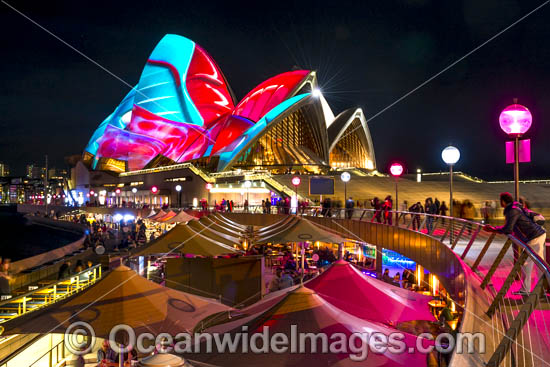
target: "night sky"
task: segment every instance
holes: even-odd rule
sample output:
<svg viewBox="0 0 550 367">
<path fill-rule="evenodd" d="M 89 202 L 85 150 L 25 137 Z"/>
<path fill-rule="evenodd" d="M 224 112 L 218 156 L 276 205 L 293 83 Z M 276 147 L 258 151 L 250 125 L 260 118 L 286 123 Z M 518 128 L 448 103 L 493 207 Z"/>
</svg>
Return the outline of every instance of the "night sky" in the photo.
<svg viewBox="0 0 550 367">
<path fill-rule="evenodd" d="M 130 84 L 136 85 L 148 55 L 165 33 L 174 33 L 190 38 L 205 48 L 220 66 L 238 99 L 263 80 L 296 67 L 318 70 L 320 86 L 335 114 L 349 107 L 362 106 L 367 117 L 373 116 L 400 97 L 536 7 L 544 1 L 482 0 L 451 1 L 419 0 L 282 2 L 278 1 L 258 1 L 247 4 L 235 1 L 114 1 L 103 3 L 95 1 L 8 1 L 10 4 Z M 550 177 L 550 3 L 407 98 L 369 122 L 379 169 L 386 172 L 390 160 L 399 159 L 411 170 L 438 171 L 447 169 L 439 156 L 441 151 L 450 142 L 462 150 L 462 159 L 455 168 L 486 179 L 512 178 L 512 168 L 504 163 L 504 135 L 498 124 L 498 114 L 515 97 L 532 111 L 534 122 L 527 136 L 532 139 L 532 163 L 522 164 L 520 175 L 525 178 Z M 104 118 L 112 112 L 128 91 L 128 87 L 6 6 L 0 3 L 0 22 L 2 53 L 0 73 L 0 161 L 9 164 L 14 172 L 22 175 L 25 164 L 35 162 L 43 165 L 44 154 L 48 154 L 52 165 L 63 168 L 65 156 L 81 153 L 93 131 Z"/>
</svg>

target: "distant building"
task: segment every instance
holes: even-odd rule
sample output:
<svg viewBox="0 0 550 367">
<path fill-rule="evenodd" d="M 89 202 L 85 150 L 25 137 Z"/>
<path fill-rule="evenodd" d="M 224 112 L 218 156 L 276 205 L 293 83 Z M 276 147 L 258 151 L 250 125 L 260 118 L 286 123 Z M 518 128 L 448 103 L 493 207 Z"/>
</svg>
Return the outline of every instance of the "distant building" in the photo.
<svg viewBox="0 0 550 367">
<path fill-rule="evenodd" d="M 26 166 L 26 177 L 29 178 L 39 178 L 43 179 L 45 176 L 45 169 L 44 167 L 40 167 L 33 164 L 31 164 Z"/>
<path fill-rule="evenodd" d="M 7 164 L 1 163 L 0 164 L 0 177 L 5 177 L 10 175 L 10 173 L 9 166 Z"/>
</svg>

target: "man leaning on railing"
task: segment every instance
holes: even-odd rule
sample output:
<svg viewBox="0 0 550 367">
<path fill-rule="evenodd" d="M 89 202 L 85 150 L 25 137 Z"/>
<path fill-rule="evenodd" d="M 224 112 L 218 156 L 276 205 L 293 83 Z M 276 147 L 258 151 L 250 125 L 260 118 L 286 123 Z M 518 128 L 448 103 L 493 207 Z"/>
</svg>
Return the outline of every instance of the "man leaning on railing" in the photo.
<svg viewBox="0 0 550 367">
<path fill-rule="evenodd" d="M 505 222 L 503 226 L 496 227 L 489 225 L 484 226 L 485 231 L 507 234 L 512 234 L 530 247 L 537 254 L 544 259 L 544 254 L 546 235 L 546 231 L 541 225 L 537 224 L 533 218 L 533 213 L 524 209 L 520 203 L 514 201 L 512 196 L 509 192 L 500 193 L 500 201 L 501 205 L 504 209 Z M 517 292 L 513 292 L 513 294 L 522 295 L 528 295 L 531 291 L 531 276 L 534 263 L 531 259 L 527 259 L 523 267 L 522 278 L 522 288 Z"/>
</svg>

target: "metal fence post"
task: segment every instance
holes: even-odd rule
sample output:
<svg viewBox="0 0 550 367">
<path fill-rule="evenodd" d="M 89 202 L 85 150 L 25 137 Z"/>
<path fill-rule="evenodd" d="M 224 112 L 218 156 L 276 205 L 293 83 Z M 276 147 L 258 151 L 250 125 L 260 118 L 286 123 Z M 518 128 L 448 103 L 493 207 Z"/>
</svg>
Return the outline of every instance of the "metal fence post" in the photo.
<svg viewBox="0 0 550 367">
<path fill-rule="evenodd" d="M 461 259 L 464 260 L 475 240 L 477 236 L 481 230 L 481 225 L 478 225 L 478 227 L 476 231 L 475 231 L 470 239 L 470 240 L 463 252 L 461 256 Z"/>
<path fill-rule="evenodd" d="M 480 286 L 481 289 L 485 289 L 485 288 L 492 277 L 498 266 L 513 242 L 509 238 L 504 244 L 494 261 L 482 282 Z"/>
<path fill-rule="evenodd" d="M 511 271 L 508 275 L 504 283 L 493 300 L 487 312 L 486 312 L 489 317 L 492 317 L 498 305 L 510 288 L 511 284 L 515 281 L 516 276 L 527 259 L 528 257 L 527 251 L 523 250 L 517 261 L 514 265 Z"/>
<path fill-rule="evenodd" d="M 458 242 L 462 236 L 465 229 L 468 223 L 464 223 L 456 238 L 454 240 L 452 244 L 451 248 L 453 251 Z"/>
<path fill-rule="evenodd" d="M 484 246 L 472 266 L 472 270 L 475 271 L 483 258 L 492 242 L 496 236 L 496 232 L 493 232 L 489 237 L 486 242 Z"/>
<path fill-rule="evenodd" d="M 534 289 L 520 309 L 516 317 L 512 322 L 506 333 L 487 364 L 488 367 L 498 367 L 504 359 L 506 355 L 511 349 L 512 343 L 516 341 L 518 335 L 522 330 L 537 304 L 539 303 L 540 299 L 548 287 L 548 283 L 544 275 L 539 279 Z"/>
</svg>

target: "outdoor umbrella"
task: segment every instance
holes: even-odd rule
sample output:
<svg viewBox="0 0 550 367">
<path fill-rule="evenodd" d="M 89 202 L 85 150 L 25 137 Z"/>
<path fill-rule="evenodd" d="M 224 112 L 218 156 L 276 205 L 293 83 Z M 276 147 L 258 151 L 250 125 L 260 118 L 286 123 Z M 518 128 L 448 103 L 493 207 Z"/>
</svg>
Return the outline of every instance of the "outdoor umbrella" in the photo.
<svg viewBox="0 0 550 367">
<path fill-rule="evenodd" d="M 197 231 L 185 224 L 179 224 L 153 242 L 135 250 L 132 254 L 134 256 L 141 256 L 157 254 L 176 253 L 181 253 L 205 256 L 216 256 L 240 252 L 234 248 L 232 243 L 228 241 L 216 240 L 208 236 L 201 231 Z"/>
<path fill-rule="evenodd" d="M 321 228 L 307 220 L 303 219 L 298 219 L 297 221 L 289 222 L 288 226 L 283 226 L 279 232 L 269 234 L 265 236 L 255 239 L 255 243 L 282 243 L 297 242 L 312 241 L 310 242 L 319 241 L 329 243 L 341 243 L 345 241 L 342 237 Z"/>
<path fill-rule="evenodd" d="M 332 264 L 325 272 L 305 283 L 305 286 L 315 291 L 323 298 L 337 307 L 357 317 L 396 326 L 400 322 L 415 320 L 421 320 L 436 321 L 429 309 L 428 302 L 433 298 L 397 287 L 371 277 L 362 273 L 352 265 L 343 259 Z"/>
<path fill-rule="evenodd" d="M 197 361 L 216 366 L 259 366 L 263 365 L 278 366 L 319 366 L 346 365 L 345 361 L 353 362 L 350 358 L 351 351 L 335 353 L 322 353 L 322 347 L 321 340 L 323 336 L 315 342 L 305 343 L 305 353 L 291 353 L 292 328 L 296 328 L 296 334 L 312 333 L 325 335 L 329 345 L 339 333 L 349 339 L 352 333 L 358 332 L 371 334 L 377 332 L 388 336 L 398 330 L 382 324 L 357 318 L 333 306 L 313 291 L 303 286 L 289 292 L 276 303 L 252 319 L 243 319 L 241 324 L 232 321 L 234 328 L 228 332 L 233 338 L 244 330 L 248 330 L 248 341 L 257 333 L 268 333 L 267 343 L 269 347 L 271 337 L 278 332 L 287 336 L 288 344 L 287 350 L 277 354 L 268 350 L 268 354 L 260 353 L 242 353 L 242 344 L 238 346 L 235 353 L 213 349 L 214 354 L 205 352 L 207 345 L 202 344 L 202 353 L 183 355 L 192 361 Z M 389 366 L 426 367 L 426 355 L 416 352 L 399 354 L 388 351 L 379 355 L 369 351 L 365 361 L 354 364 L 364 366 Z M 407 349 L 416 345 L 417 337 L 401 331 Z M 312 350 L 311 343 L 318 345 L 317 351 Z M 299 335 L 295 335 L 296 345 L 298 345 Z M 424 346 L 431 343 L 427 340 L 423 341 Z M 242 337 L 239 343 L 244 343 Z"/>
<path fill-rule="evenodd" d="M 227 226 L 225 223 L 215 219 L 213 216 L 204 216 L 200 218 L 199 222 L 205 226 L 217 231 L 223 233 L 236 237 L 241 237 L 246 232 L 241 229 L 236 229 L 232 227 Z"/>
<path fill-rule="evenodd" d="M 97 337 L 107 338 L 112 327 L 119 324 L 126 324 L 135 330 L 137 334 L 144 332 L 158 333 L 166 332 L 172 335 L 191 330 L 203 319 L 215 313 L 232 310 L 231 308 L 213 300 L 164 287 L 142 277 L 126 266 L 120 266 L 109 273 L 102 279 L 85 290 L 57 303 L 14 319 L 3 324 L 4 335 L 38 333 L 65 333 L 71 324 L 80 321 L 90 324 Z"/>
</svg>

